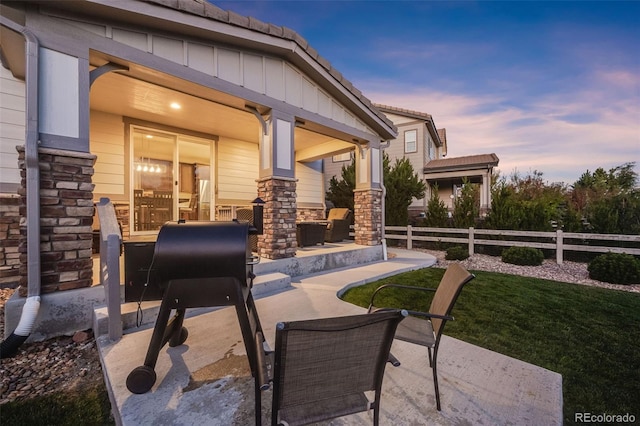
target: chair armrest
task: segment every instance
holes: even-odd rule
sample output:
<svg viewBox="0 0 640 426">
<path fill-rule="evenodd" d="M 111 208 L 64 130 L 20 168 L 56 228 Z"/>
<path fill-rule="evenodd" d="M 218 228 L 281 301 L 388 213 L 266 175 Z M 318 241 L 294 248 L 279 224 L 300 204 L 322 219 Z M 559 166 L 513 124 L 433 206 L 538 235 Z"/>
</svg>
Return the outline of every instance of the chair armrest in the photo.
<svg viewBox="0 0 640 426">
<path fill-rule="evenodd" d="M 371 296 L 368 310 L 369 314 L 374 306 L 374 302 L 375 298 L 380 291 L 388 288 L 398 288 L 410 290 L 414 290 L 426 292 L 434 292 L 437 290 L 434 288 L 420 287 L 403 285 L 397 284 L 386 284 L 377 288 Z"/>
<path fill-rule="evenodd" d="M 389 353 L 387 361 L 388 362 L 393 366 L 395 367 L 399 367 L 401 364 L 401 362 L 391 353 Z"/>
<path fill-rule="evenodd" d="M 452 316 L 448 315 L 440 315 L 436 314 L 417 311 L 415 311 L 407 310 L 408 314 L 410 315 L 422 317 L 439 319 L 444 320 L 452 320 L 456 319 Z"/>
<path fill-rule="evenodd" d="M 271 377 L 270 373 L 272 370 L 272 362 L 270 362 L 272 357 L 272 351 L 266 351 L 264 345 L 264 338 L 262 332 L 258 331 L 256 334 L 256 349 L 257 370 L 255 379 L 258 383 L 260 391 L 268 390 L 270 387 Z"/>
</svg>

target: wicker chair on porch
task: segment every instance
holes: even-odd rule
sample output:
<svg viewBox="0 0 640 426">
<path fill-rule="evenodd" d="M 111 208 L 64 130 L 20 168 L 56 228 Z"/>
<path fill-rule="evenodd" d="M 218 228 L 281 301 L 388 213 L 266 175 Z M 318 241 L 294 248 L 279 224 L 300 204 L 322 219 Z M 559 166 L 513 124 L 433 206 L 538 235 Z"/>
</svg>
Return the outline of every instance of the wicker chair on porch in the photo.
<svg viewBox="0 0 640 426">
<path fill-rule="evenodd" d="M 386 310 L 377 305 L 375 299 L 389 289 L 396 289 L 396 291 L 410 291 L 411 297 L 418 297 L 420 292 L 434 292 L 429 309 L 425 312 L 419 311 L 407 310 L 410 316 L 399 325 L 395 337 L 397 339 L 424 346 L 428 348 L 429 365 L 432 369 L 437 410 L 441 410 L 437 373 L 437 360 L 439 345 L 446 321 L 454 319 L 450 314 L 457 299 L 464 285 L 476 277 L 458 264 L 454 263 L 449 266 L 436 289 L 431 288 L 391 284 L 383 285 L 376 289 L 371 298 L 368 312 L 377 312 Z M 390 362 L 400 365 L 398 360 L 390 354 Z"/>
<path fill-rule="evenodd" d="M 398 323 L 407 315 L 406 311 L 393 310 L 379 313 L 279 323 L 276 330 L 275 352 L 266 357 L 273 358 L 273 380 L 272 425 L 304 425 L 373 409 L 374 425 L 378 425 L 382 382 L 387 358 Z M 256 391 L 256 413 L 260 413 L 260 392 Z M 364 394 L 373 390 L 372 401 Z M 262 382 L 256 385 L 264 389 L 264 379 L 261 375 Z"/>
<path fill-rule="evenodd" d="M 352 220 L 352 211 L 346 208 L 332 208 L 329 212 L 327 219 L 328 223 L 325 235 L 325 242 L 338 242 L 349 238 L 350 227 Z"/>
</svg>

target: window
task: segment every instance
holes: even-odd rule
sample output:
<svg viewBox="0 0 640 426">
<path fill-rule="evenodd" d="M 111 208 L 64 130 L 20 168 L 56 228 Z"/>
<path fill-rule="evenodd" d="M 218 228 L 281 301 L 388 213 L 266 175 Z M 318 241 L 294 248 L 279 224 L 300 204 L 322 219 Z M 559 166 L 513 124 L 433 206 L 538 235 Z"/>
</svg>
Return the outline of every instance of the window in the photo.
<svg viewBox="0 0 640 426">
<path fill-rule="evenodd" d="M 409 130 L 404 132 L 405 152 L 406 153 L 410 153 L 417 152 L 417 130 Z"/>
<path fill-rule="evenodd" d="M 435 157 L 434 158 L 434 153 L 435 149 L 433 141 L 432 142 L 431 138 L 428 138 L 428 143 L 427 141 L 428 147 L 428 156 L 429 160 L 433 160 Z"/>
<path fill-rule="evenodd" d="M 347 153 L 336 155 L 333 156 L 332 159 L 333 162 L 340 162 L 349 161 L 352 159 L 351 152 L 347 152 Z"/>
</svg>

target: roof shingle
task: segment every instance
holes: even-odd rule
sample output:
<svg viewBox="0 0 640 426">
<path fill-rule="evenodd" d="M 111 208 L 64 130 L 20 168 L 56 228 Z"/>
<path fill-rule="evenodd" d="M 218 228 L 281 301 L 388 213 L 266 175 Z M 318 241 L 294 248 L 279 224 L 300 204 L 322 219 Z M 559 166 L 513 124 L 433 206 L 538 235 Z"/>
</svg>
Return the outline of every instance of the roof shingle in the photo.
<svg viewBox="0 0 640 426">
<path fill-rule="evenodd" d="M 447 171 L 467 170 L 490 167 L 495 167 L 499 164 L 499 159 L 495 153 L 484 154 L 438 159 L 432 160 L 425 165 L 424 169 L 424 173 L 429 173 Z"/>
</svg>

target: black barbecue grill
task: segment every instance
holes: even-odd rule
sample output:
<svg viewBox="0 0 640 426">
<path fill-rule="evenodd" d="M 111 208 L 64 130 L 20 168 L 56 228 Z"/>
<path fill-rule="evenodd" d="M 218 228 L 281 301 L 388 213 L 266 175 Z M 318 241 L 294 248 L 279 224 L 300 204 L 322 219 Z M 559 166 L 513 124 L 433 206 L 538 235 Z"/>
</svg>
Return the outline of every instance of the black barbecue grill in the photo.
<svg viewBox="0 0 640 426">
<path fill-rule="evenodd" d="M 179 346 L 186 341 L 188 333 L 183 324 L 186 308 L 225 306 L 235 306 L 252 374 L 255 378 L 258 368 L 256 349 L 258 341 L 264 344 L 262 330 L 251 291 L 254 277 L 253 264 L 257 263 L 258 257 L 252 255 L 248 247 L 248 235 L 262 231 L 260 225 L 257 229 L 248 223 L 234 222 L 180 222 L 164 224 L 158 235 L 151 268 L 156 272 L 152 275 L 163 292 L 162 301 L 144 363 L 132 371 L 127 378 L 126 385 L 131 392 L 139 394 L 148 392 L 156 381 L 155 366 L 161 349 L 168 342 L 171 347 Z M 173 308 L 177 311 L 170 321 L 169 317 Z"/>
</svg>

